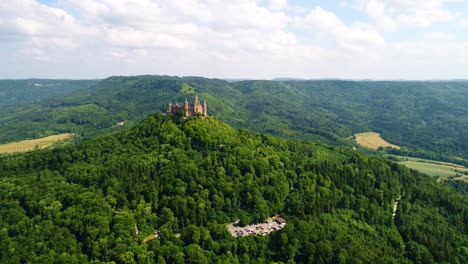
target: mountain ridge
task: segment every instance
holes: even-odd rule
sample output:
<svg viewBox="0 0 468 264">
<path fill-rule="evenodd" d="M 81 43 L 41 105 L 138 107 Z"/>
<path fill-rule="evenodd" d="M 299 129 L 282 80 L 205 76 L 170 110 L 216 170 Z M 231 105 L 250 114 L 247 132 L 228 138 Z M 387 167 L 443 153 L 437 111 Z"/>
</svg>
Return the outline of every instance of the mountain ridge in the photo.
<svg viewBox="0 0 468 264">
<path fill-rule="evenodd" d="M 48 99 L 17 111 L 0 114 L 0 142 L 47 136 L 53 132 L 57 133 L 74 132 L 87 138 L 121 129 L 115 126 L 118 121 L 129 120 L 129 126 L 143 119 L 156 109 L 164 111 L 166 104 L 171 101 L 180 101 L 197 93 L 208 102 L 209 114 L 214 115 L 236 127 L 243 127 L 255 132 L 267 133 L 297 140 L 312 141 L 320 141 L 329 144 L 353 146 L 353 143 L 346 139 L 356 133 L 370 131 L 381 133 L 385 139 L 403 147 L 397 154 L 462 163 L 457 157 L 468 159 L 466 135 L 461 132 L 466 130 L 468 111 L 464 103 L 468 98 L 468 84 L 464 82 L 396 82 L 380 81 L 376 82 L 338 81 L 329 80 L 325 81 L 241 81 L 233 83 L 218 79 L 209 79 L 198 77 L 152 76 L 151 75 L 128 77 L 112 77 L 102 81 L 95 87 L 83 90 L 58 98 Z M 31 129 L 23 129 L 29 125 Z"/>
</svg>

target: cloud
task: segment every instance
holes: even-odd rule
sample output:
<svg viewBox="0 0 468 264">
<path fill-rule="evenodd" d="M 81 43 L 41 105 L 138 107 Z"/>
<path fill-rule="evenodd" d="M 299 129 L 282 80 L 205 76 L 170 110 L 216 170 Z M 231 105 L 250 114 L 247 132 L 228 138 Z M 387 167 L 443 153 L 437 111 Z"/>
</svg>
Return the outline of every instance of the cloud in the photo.
<svg viewBox="0 0 468 264">
<path fill-rule="evenodd" d="M 255 49 L 285 43 L 285 35 L 292 39 L 290 32 L 286 32 L 284 29 L 289 21 L 288 17 L 282 12 L 271 11 L 266 8 L 257 5 L 255 1 L 244 0 L 229 2 L 212 0 L 204 1 L 191 0 L 169 1 L 162 1 L 156 2 L 148 0 L 134 1 L 115 1 L 105 0 L 98 2 L 91 0 L 74 1 L 70 0 L 65 4 L 76 10 L 88 22 L 101 29 L 102 34 L 111 45 L 122 47 L 159 47 L 179 49 L 184 48 L 190 48 L 194 49 L 206 46 L 208 41 L 217 42 L 221 41 L 225 43 L 232 41 L 231 45 L 236 45 L 241 41 L 243 46 L 248 45 Z M 264 39 L 256 37 L 263 35 Z M 280 7 L 277 2 L 275 6 Z"/>
<path fill-rule="evenodd" d="M 468 20 L 467 18 L 463 18 L 458 21 L 458 25 L 462 27 L 468 27 Z"/>
<path fill-rule="evenodd" d="M 377 27 L 385 31 L 394 31 L 396 28 L 396 21 L 390 16 L 392 15 L 384 1 L 374 0 L 370 0 L 362 3 L 362 8 L 376 23 Z"/>
<path fill-rule="evenodd" d="M 106 0 L 99 1 L 91 0 L 61 0 L 60 5 L 63 9 L 49 7 L 32 0 L 21 0 L 19 1 L 6 1 L 0 4 L 1 13 L 0 30 L 3 36 L 14 34 L 22 37 L 24 49 L 40 49 L 46 54 L 49 46 L 64 50 L 72 48 L 92 48 L 96 46 L 108 46 L 110 56 L 117 54 L 110 50 L 121 49 L 146 49 L 195 50 L 218 49 L 218 53 L 225 51 L 226 47 L 232 52 L 236 48 L 246 51 L 274 52 L 286 45 L 295 44 L 294 34 L 285 30 L 290 18 L 282 12 L 272 11 L 259 5 L 253 0 L 242 0 L 230 2 L 214 0 L 200 1 L 196 0 L 160 1 L 143 0 L 139 1 L 124 0 L 120 1 Z M 287 7 L 287 1 L 278 1 L 269 3 L 275 9 Z"/>
<path fill-rule="evenodd" d="M 356 4 L 358 8 L 368 14 L 375 21 L 376 25 L 385 30 L 389 31 L 393 31 L 398 27 L 428 27 L 436 23 L 440 23 L 453 21 L 462 16 L 461 12 L 456 12 L 449 9 L 445 6 L 448 2 L 456 2 L 456 0 L 414 0 L 410 1 L 406 0 L 357 0 Z"/>
<path fill-rule="evenodd" d="M 355 51 L 363 51 L 369 46 L 381 46 L 385 44 L 384 38 L 368 24 L 360 23 L 355 23 L 350 26 L 345 25 L 334 13 L 325 10 L 318 6 L 317 6 L 304 17 L 298 18 L 296 22 L 298 25 L 309 29 L 318 31 L 321 35 L 332 37 L 335 42 L 340 46 Z"/>
<path fill-rule="evenodd" d="M 462 38 L 440 29 L 436 30 L 430 26 L 440 23 L 461 28 L 468 25 L 466 18 L 449 8 L 446 0 L 415 0 L 411 1 L 395 0 L 348 0 L 335 10 L 319 7 L 298 6 L 293 1 L 247 0 L 158 0 L 58 0 L 53 7 L 31 0 L 0 1 L 0 54 L 2 58 L 0 76 L 14 77 L 29 72 L 25 77 L 35 76 L 76 78 L 80 76 L 87 78 L 146 73 L 180 75 L 200 75 L 212 77 L 242 77 L 265 78 L 280 76 L 305 77 L 376 78 L 389 78 L 404 75 L 422 78 L 426 69 L 432 69 L 431 75 L 437 75 L 437 65 L 456 65 L 456 69 L 449 72 L 466 73 L 467 55 L 462 54 L 467 47 Z M 348 14 L 340 16 L 345 7 Z"/>
<path fill-rule="evenodd" d="M 46 6 L 31 0 L 19 0 L 17 1 L 2 1 L 0 4 L 0 37 L 4 42 L 14 42 L 17 49 L 12 51 L 13 55 L 19 56 L 26 55 L 41 61 L 52 61 L 61 57 L 56 54 L 58 50 L 69 52 L 79 47 L 82 41 L 89 37 L 97 35 L 93 29 L 84 27 L 72 16 L 63 10 Z"/>
<path fill-rule="evenodd" d="M 288 0 L 269 0 L 269 7 L 274 10 L 284 10 L 286 8 L 288 4 Z"/>
<path fill-rule="evenodd" d="M 16 34 L 26 36 L 69 36 L 75 33 L 85 34 L 91 30 L 84 27 L 72 16 L 63 10 L 56 8 L 52 8 L 38 3 L 32 0 L 19 0 L 17 1 L 4 1 L 0 3 L 0 32 L 9 31 L 14 31 Z"/>
</svg>

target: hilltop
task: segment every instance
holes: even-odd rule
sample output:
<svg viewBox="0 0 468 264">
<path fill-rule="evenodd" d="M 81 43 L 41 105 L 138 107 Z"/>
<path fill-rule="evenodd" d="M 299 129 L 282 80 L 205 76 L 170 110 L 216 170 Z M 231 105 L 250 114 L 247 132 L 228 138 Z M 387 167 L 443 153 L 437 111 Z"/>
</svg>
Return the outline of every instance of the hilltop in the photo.
<svg viewBox="0 0 468 264">
<path fill-rule="evenodd" d="M 445 185 L 391 162 L 354 151 L 315 143 L 300 143 L 262 134 L 253 134 L 244 129 L 236 129 L 212 117 L 179 119 L 168 115 L 152 115 L 131 129 L 60 148 L 0 157 L 0 262 L 65 262 L 69 263 L 104 262 L 130 263 L 139 262 L 203 263 L 224 262 L 242 263 L 297 262 L 331 263 L 360 262 L 366 263 L 387 262 L 407 263 L 416 262 L 466 263 L 468 259 L 466 248 L 468 241 L 468 199 Z M 233 238 L 225 225 L 237 219 L 244 223 L 259 221 L 278 213 L 289 221 L 283 230 L 264 236 Z M 157 231 L 159 239 L 143 244 L 144 237 Z M 394 221 L 392 217 L 395 200 L 401 196 Z M 132 236 L 135 225 L 139 228 L 139 237 Z"/>
</svg>

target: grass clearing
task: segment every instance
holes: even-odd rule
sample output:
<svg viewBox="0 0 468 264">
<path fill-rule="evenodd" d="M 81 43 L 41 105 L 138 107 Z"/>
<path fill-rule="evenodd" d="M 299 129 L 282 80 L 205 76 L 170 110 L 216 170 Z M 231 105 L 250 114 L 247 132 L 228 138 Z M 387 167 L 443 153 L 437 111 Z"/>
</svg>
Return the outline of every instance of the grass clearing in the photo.
<svg viewBox="0 0 468 264">
<path fill-rule="evenodd" d="M 50 147 L 55 143 L 61 141 L 71 138 L 72 134 L 68 133 L 63 133 L 65 134 L 54 135 L 38 139 L 30 140 L 24 140 L 22 141 L 3 144 L 0 145 L 0 154 L 12 153 L 25 152 L 31 151 L 37 149 L 42 149 Z"/>
<path fill-rule="evenodd" d="M 468 175 L 463 175 L 454 179 L 456 180 L 460 180 L 464 182 L 468 183 Z"/>
<path fill-rule="evenodd" d="M 381 137 L 381 134 L 374 132 L 365 132 L 363 133 L 358 133 L 354 135 L 356 141 L 359 145 L 372 149 L 377 149 L 380 147 L 389 147 L 397 149 L 400 149 L 400 146 L 395 145 L 388 142 Z"/>
<path fill-rule="evenodd" d="M 185 83 L 183 83 L 181 88 L 181 92 L 184 93 L 188 93 L 192 94 L 195 93 L 195 89 L 189 85 Z"/>
<path fill-rule="evenodd" d="M 399 159 L 398 163 L 402 164 L 409 168 L 413 169 L 431 176 L 436 176 L 444 178 L 455 176 L 464 173 L 468 172 L 468 168 L 463 166 L 451 163 L 439 161 L 418 158 L 389 155 L 390 156 Z M 461 176 L 456 179 L 467 181 L 468 180 L 468 176 Z"/>
<path fill-rule="evenodd" d="M 431 176 L 437 176 L 445 178 L 457 175 L 458 173 L 454 171 L 454 167 L 442 164 L 438 164 L 422 162 L 414 161 L 401 161 L 403 162 L 399 162 L 399 163 L 404 165 L 409 168 L 414 169 Z"/>
</svg>

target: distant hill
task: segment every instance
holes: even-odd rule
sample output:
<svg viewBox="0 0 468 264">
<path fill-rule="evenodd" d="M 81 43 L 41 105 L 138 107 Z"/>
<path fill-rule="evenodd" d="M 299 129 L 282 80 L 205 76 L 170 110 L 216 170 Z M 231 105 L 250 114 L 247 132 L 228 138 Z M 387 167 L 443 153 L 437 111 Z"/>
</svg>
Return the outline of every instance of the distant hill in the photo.
<svg viewBox="0 0 468 264">
<path fill-rule="evenodd" d="M 349 146 L 353 144 L 348 138 L 356 133 L 371 131 L 380 133 L 384 139 L 403 148 L 399 150 L 388 150 L 393 153 L 467 164 L 468 152 L 468 82 L 458 81 L 355 81 L 329 80 L 291 81 L 273 81 L 253 80 L 230 82 L 224 80 L 195 77 L 148 76 L 110 77 L 92 87 L 51 99 L 46 99 L 26 107 L 0 113 L 0 143 L 28 138 L 37 138 L 59 133 L 77 133 L 87 138 L 125 128 L 125 126 L 116 126 L 117 122 L 127 120 L 126 125 L 133 125 L 155 111 L 164 111 L 168 102 L 182 101 L 186 98 L 190 99 L 197 93 L 201 99 L 208 102 L 208 114 L 213 115 L 235 127 L 245 128 L 257 133 L 265 133 L 302 141 L 318 141 L 333 145 Z"/>
<path fill-rule="evenodd" d="M 467 197 L 432 179 L 394 163 L 347 149 L 312 143 L 294 142 L 275 137 L 250 133 L 244 129 L 236 129 L 211 117 L 203 119 L 191 118 L 184 120 L 158 114 L 150 116 L 139 124 L 127 130 L 66 147 L 0 157 L 0 263 L 95 263 L 99 262 L 132 263 L 433 263 L 467 263 L 468 225 L 468 202 Z M 288 222 L 284 229 L 265 236 L 232 237 L 225 225 L 239 218 L 242 223 L 257 223 L 274 214 L 279 214 Z M 144 238 L 158 233 L 158 238 L 145 245 Z M 133 80 L 117 78 L 109 81 L 126 83 Z M 171 81 L 166 80 L 166 87 L 172 87 Z M 173 79 L 175 85 L 181 80 Z"/>
<path fill-rule="evenodd" d="M 44 98 L 67 94 L 80 89 L 89 87 L 97 83 L 99 80 L 68 80 L 46 79 L 27 79 L 25 80 L 0 80 L 0 106 L 23 104 L 38 101 Z"/>
<path fill-rule="evenodd" d="M 271 80 L 276 81 L 303 81 L 307 79 L 297 78 L 292 78 L 284 77 L 280 77 L 278 78 L 274 78 Z"/>
</svg>

